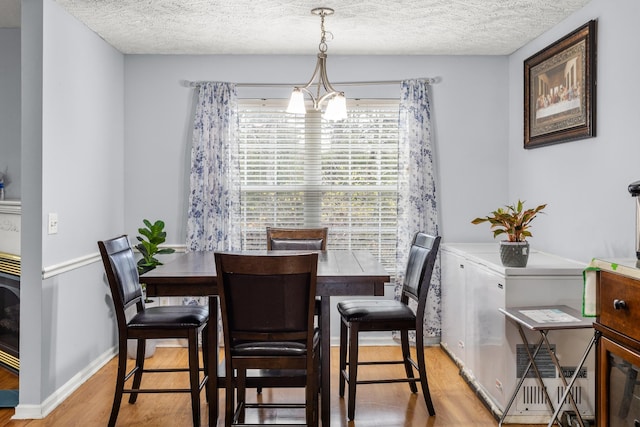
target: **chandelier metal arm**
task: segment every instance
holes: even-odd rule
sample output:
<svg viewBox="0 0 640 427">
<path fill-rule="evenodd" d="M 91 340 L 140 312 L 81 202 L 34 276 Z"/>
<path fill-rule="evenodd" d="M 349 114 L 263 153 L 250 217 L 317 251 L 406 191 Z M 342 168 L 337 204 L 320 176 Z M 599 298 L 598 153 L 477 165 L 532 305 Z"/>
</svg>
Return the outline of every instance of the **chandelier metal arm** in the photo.
<svg viewBox="0 0 640 427">
<path fill-rule="evenodd" d="M 310 97 L 313 104 L 313 109 L 319 111 L 323 102 L 327 101 L 327 107 L 323 117 L 328 120 L 341 120 L 347 117 L 345 98 L 344 93 L 336 90 L 328 80 L 326 67 L 327 49 L 327 32 L 324 25 L 325 16 L 330 15 L 334 13 L 333 9 L 327 8 L 314 8 L 311 13 L 320 16 L 321 20 L 321 35 L 317 57 L 316 67 L 310 79 L 306 85 L 294 88 L 287 112 L 297 114 L 305 114 L 304 102 L 302 93 L 306 93 Z M 324 94 L 321 92 L 324 88 Z"/>
<path fill-rule="evenodd" d="M 314 109 L 318 110 L 320 105 L 326 100 L 340 93 L 332 86 L 327 77 L 326 64 L 326 54 L 322 53 L 318 53 L 318 60 L 314 71 L 311 78 L 305 86 L 296 88 L 309 95 L 313 103 Z M 314 85 L 316 86 L 315 94 L 309 89 Z M 321 89 L 324 88 L 325 93 L 321 96 Z"/>
<path fill-rule="evenodd" d="M 326 92 L 337 93 L 340 91 L 335 90 L 329 81 L 327 74 L 326 64 L 326 60 L 327 56 L 323 53 L 324 54 L 318 54 L 318 61 L 320 64 L 320 79 Z"/>
</svg>

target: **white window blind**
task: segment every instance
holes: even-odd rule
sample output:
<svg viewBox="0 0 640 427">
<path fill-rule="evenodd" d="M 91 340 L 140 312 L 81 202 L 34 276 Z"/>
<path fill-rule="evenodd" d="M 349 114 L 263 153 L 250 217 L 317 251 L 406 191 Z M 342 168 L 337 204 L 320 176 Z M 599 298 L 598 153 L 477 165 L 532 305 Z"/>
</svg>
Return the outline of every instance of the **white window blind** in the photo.
<svg viewBox="0 0 640 427">
<path fill-rule="evenodd" d="M 390 272 L 394 272 L 397 227 L 398 127 L 398 102 L 366 100 L 348 103 L 348 119 L 341 122 L 329 122 L 322 120 L 319 113 L 296 116 L 285 113 L 286 100 L 241 100 L 238 105 L 240 136 L 239 156 L 240 168 L 242 245 L 244 249 L 264 249 L 266 245 L 266 226 L 295 227 L 329 227 L 328 249 L 366 249 L 378 257 Z"/>
</svg>

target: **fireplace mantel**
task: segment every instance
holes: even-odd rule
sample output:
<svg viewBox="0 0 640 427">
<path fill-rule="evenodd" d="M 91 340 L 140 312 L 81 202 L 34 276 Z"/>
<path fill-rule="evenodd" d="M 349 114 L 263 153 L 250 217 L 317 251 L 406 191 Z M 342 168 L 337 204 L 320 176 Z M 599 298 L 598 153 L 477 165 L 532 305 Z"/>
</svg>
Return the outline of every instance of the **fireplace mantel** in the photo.
<svg viewBox="0 0 640 427">
<path fill-rule="evenodd" d="M 20 244 L 21 222 L 21 200 L 2 200 L 0 203 L 0 253 L 3 253 L 19 257 L 21 254 Z"/>
</svg>

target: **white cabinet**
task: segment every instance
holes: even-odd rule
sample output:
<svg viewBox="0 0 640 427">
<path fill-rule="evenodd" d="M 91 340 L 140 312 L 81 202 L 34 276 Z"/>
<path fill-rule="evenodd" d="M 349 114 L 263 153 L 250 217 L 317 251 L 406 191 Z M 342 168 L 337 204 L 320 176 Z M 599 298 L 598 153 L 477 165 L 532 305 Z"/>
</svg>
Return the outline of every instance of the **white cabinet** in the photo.
<svg viewBox="0 0 640 427">
<path fill-rule="evenodd" d="M 515 268 L 505 267 L 500 263 L 498 244 L 443 244 L 441 248 L 442 292 L 442 326 L 441 345 L 460 367 L 463 375 L 470 385 L 495 413 L 501 414 L 517 384 L 518 356 L 523 354 L 522 342 L 515 327 L 497 309 L 505 307 L 564 304 L 581 310 L 583 281 L 582 274 L 585 264 L 533 250 L 526 268 Z M 557 353 L 564 368 L 577 364 L 589 339 L 591 331 L 568 331 L 567 335 L 550 336 L 550 340 L 557 346 Z M 528 423 L 547 422 L 549 414 L 544 402 L 528 401 L 526 397 L 520 395 L 510 410 L 507 422 Z M 595 366 L 592 360 L 588 360 L 586 365 L 588 370 L 586 379 L 578 381 L 577 386 L 585 388 L 582 392 L 584 402 L 579 407 L 586 413 L 593 412 Z M 525 386 L 538 387 L 533 378 L 525 380 Z M 534 343 L 538 338 L 532 334 L 527 338 Z"/>
<path fill-rule="evenodd" d="M 458 365 L 464 364 L 466 360 L 465 343 L 466 326 L 465 315 L 466 317 L 465 266 L 465 258 L 454 253 L 447 253 L 441 252 L 441 279 L 443 286 L 441 287 L 442 315 L 442 321 L 441 344 Z"/>
<path fill-rule="evenodd" d="M 466 339 L 467 347 L 465 369 L 472 374 L 491 396 L 495 400 L 500 404 L 504 396 L 498 382 L 503 382 L 506 375 L 505 366 L 505 324 L 503 315 L 499 312 L 498 307 L 504 306 L 505 296 L 505 278 L 481 265 L 467 262 L 466 267 L 467 316 Z"/>
</svg>

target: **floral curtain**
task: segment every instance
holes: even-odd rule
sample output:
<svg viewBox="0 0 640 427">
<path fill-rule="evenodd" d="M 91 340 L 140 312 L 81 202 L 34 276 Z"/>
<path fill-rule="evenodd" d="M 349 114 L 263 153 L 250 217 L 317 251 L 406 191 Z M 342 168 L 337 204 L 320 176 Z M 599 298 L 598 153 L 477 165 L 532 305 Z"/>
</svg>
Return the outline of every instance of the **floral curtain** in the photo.
<svg viewBox="0 0 640 427">
<path fill-rule="evenodd" d="M 193 126 L 191 161 L 189 202 L 187 220 L 187 230 L 186 251 L 224 251 L 240 249 L 240 231 L 238 227 L 240 190 L 239 192 L 237 145 L 236 141 L 238 126 L 236 88 L 234 84 L 219 82 L 203 82 L 196 85 L 196 102 Z M 207 297 L 183 297 L 183 305 L 207 304 Z M 219 338 L 222 343 L 222 319 L 218 317 Z"/>
<path fill-rule="evenodd" d="M 416 79 L 401 81 L 401 90 L 399 116 L 399 135 L 398 220 L 396 271 L 396 294 L 399 295 L 404 278 L 409 249 L 413 236 L 419 231 L 434 235 L 438 235 L 438 208 L 436 196 L 436 175 L 431 118 L 430 86 L 427 80 Z M 425 342 L 437 343 L 440 332 L 440 302 L 441 298 L 440 285 L 440 267 L 438 261 L 434 270 L 425 313 Z"/>
<path fill-rule="evenodd" d="M 203 82 L 196 86 L 197 101 L 193 126 L 189 201 L 187 223 L 187 251 L 240 250 L 239 209 L 239 199 L 240 195 L 238 174 L 237 137 L 238 125 L 236 84 L 220 82 Z"/>
</svg>

